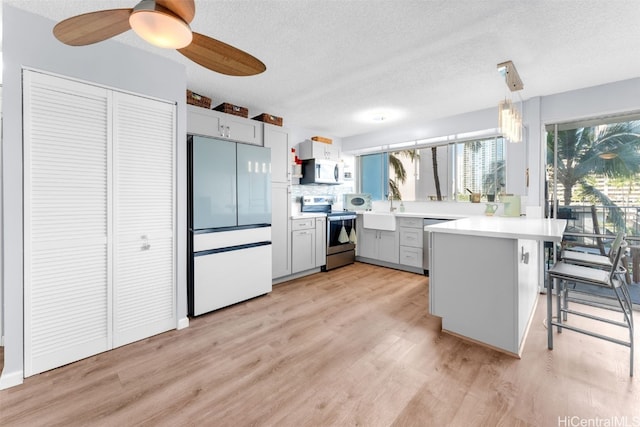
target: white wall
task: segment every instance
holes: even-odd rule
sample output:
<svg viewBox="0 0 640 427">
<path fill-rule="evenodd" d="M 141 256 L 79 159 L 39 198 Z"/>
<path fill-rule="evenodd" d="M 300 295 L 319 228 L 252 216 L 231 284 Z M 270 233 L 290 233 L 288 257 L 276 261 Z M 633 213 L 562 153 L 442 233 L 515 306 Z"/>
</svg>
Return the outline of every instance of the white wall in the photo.
<svg viewBox="0 0 640 427">
<path fill-rule="evenodd" d="M 23 66 L 67 76 L 122 90 L 177 102 L 178 107 L 177 126 L 178 141 L 177 162 L 177 257 L 177 318 L 183 325 L 187 318 L 186 273 L 186 73 L 183 65 L 165 58 L 122 45 L 114 41 L 108 41 L 85 47 L 72 47 L 61 44 L 52 36 L 52 29 L 55 22 L 4 4 L 3 17 L 3 96 L 2 100 L 3 122 L 2 184 L 3 196 L 3 248 L 12 248 L 3 251 L 4 327 L 4 369 L 0 378 L 0 388 L 22 383 L 23 373 L 23 311 L 22 160 L 22 95 L 21 72 Z"/>
<path fill-rule="evenodd" d="M 507 192 L 527 196 L 526 206 L 542 206 L 544 199 L 545 136 L 544 125 L 553 123 L 640 111 L 640 78 L 618 82 L 557 94 L 529 99 L 523 105 L 524 124 L 526 128 L 526 141 L 521 144 L 507 144 Z M 342 146 L 344 151 L 356 151 L 365 148 L 414 140 L 432 138 L 497 128 L 497 107 L 432 121 L 426 121 L 420 125 L 390 128 L 382 131 L 342 138 Z M 526 188 L 526 172 L 529 167 L 529 186 Z"/>
</svg>

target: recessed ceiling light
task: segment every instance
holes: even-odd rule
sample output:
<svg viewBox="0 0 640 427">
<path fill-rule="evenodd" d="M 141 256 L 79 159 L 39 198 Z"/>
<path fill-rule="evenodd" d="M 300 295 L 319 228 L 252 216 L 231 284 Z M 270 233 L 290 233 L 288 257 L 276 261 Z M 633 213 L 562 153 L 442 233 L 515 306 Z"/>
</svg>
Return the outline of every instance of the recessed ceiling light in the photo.
<svg viewBox="0 0 640 427">
<path fill-rule="evenodd" d="M 371 109 L 357 114 L 357 120 L 362 122 L 369 123 L 384 123 L 396 120 L 404 115 L 403 113 L 396 109 L 384 108 L 378 108 L 374 109 Z"/>
</svg>

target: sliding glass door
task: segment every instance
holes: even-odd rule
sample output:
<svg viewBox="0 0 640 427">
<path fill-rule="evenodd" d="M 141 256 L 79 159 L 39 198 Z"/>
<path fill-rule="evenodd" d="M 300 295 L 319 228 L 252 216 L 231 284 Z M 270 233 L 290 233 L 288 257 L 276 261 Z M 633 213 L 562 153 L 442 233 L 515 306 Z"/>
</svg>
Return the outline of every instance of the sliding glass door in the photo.
<svg viewBox="0 0 640 427">
<path fill-rule="evenodd" d="M 547 189 L 547 209 L 550 216 L 568 220 L 565 244 L 593 253 L 606 254 L 615 235 L 620 229 L 625 232 L 632 248 L 631 253 L 632 261 L 630 268 L 635 270 L 631 277 L 633 282 L 640 282 L 640 115 L 625 116 L 551 125 L 547 126 Z"/>
</svg>

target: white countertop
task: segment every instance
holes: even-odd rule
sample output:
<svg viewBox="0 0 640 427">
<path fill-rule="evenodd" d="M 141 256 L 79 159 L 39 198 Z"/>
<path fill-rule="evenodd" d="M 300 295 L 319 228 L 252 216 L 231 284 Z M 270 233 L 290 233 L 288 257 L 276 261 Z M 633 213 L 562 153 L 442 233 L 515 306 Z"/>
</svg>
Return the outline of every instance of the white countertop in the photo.
<svg viewBox="0 0 640 427">
<path fill-rule="evenodd" d="M 560 219 L 533 218 L 515 217 L 484 216 L 475 216 L 433 225 L 425 226 L 425 230 L 432 232 L 490 237 L 524 239 L 561 242 L 562 238 L 567 222 L 566 220 Z"/>
<path fill-rule="evenodd" d="M 445 219 L 459 219 L 466 218 L 470 215 L 455 214 L 443 213 L 431 213 L 409 212 L 398 212 L 394 212 L 396 217 L 417 217 L 422 218 Z"/>
<path fill-rule="evenodd" d="M 321 218 L 327 217 L 326 213 L 312 213 L 306 212 L 304 213 L 297 213 L 291 216 L 291 220 L 300 219 Z"/>
<path fill-rule="evenodd" d="M 441 219 L 457 219 L 466 218 L 470 215 L 439 213 L 410 212 L 402 212 L 394 211 L 393 214 L 396 217 L 426 218 Z M 358 215 L 362 215 L 370 212 L 374 214 L 379 213 L 390 213 L 385 211 L 356 211 Z"/>
</svg>

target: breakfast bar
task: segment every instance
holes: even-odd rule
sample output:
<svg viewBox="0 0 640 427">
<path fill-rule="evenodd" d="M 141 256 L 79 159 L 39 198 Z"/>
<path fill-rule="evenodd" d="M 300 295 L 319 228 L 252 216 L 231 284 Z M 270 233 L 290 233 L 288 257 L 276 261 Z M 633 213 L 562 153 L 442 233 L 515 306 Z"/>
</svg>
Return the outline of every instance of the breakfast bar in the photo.
<svg viewBox="0 0 640 427">
<path fill-rule="evenodd" d="M 540 242 L 547 241 L 560 242 L 566 225 L 566 220 L 516 217 L 476 216 L 424 227 L 430 234 L 429 242 L 430 262 L 430 313 L 442 318 L 442 330 L 518 357 L 521 353 L 529 326 L 543 282 Z"/>
</svg>

